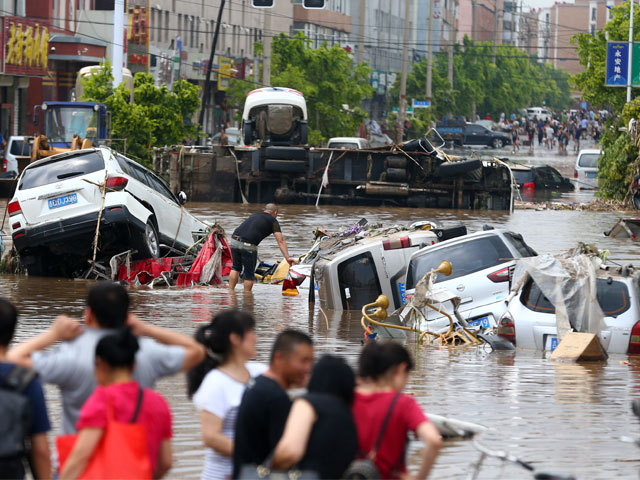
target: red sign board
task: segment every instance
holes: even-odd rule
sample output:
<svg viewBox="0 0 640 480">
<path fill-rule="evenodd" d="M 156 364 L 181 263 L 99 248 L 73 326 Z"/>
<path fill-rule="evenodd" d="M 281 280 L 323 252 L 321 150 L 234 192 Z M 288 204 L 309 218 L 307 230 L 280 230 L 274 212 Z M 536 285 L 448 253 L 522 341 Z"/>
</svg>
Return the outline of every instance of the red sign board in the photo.
<svg viewBox="0 0 640 480">
<path fill-rule="evenodd" d="M 2 18 L 2 47 L 0 57 L 0 61 L 4 67 L 4 73 L 10 75 L 37 76 L 47 76 L 49 41 L 50 34 L 48 25 L 22 17 L 7 16 Z"/>
</svg>

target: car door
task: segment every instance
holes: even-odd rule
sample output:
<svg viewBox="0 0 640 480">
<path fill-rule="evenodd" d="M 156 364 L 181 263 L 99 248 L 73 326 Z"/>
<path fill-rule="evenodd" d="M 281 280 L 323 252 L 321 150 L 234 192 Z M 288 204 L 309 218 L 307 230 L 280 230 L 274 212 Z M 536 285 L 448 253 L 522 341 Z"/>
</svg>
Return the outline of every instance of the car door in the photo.
<svg viewBox="0 0 640 480">
<path fill-rule="evenodd" d="M 483 139 L 482 131 L 484 129 L 478 125 L 467 125 L 465 129 L 465 144 L 470 145 L 481 145 L 487 142 Z"/>
</svg>

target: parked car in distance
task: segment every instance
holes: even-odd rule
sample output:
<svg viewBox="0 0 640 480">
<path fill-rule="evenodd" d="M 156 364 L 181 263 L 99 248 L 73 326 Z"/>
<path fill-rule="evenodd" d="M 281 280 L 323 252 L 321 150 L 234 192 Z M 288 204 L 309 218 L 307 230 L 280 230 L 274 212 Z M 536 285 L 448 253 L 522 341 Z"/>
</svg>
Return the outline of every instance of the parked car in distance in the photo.
<svg viewBox="0 0 640 480">
<path fill-rule="evenodd" d="M 574 176 L 577 189 L 598 189 L 598 181 L 597 177 L 598 171 L 598 161 L 602 152 L 598 149 L 582 149 L 578 154 L 576 161 L 574 172 Z"/>
<path fill-rule="evenodd" d="M 333 137 L 335 138 L 330 138 L 327 144 L 327 148 L 340 149 L 366 149 L 370 148 L 368 140 L 364 138 L 358 137 Z"/>
<path fill-rule="evenodd" d="M 423 248 L 410 257 L 405 283 L 406 300 L 413 296 L 416 285 L 425 274 L 438 267 L 442 261 L 447 260 L 452 264 L 452 273 L 448 276 L 438 275 L 435 284 L 438 288 L 444 288 L 460 296 L 461 300 L 458 310 L 464 318 L 471 322 L 478 322 L 487 328 L 497 325 L 497 321 L 506 309 L 505 300 L 509 292 L 512 274 L 515 267 L 515 258 L 537 256 L 535 250 L 528 246 L 520 234 L 502 229 L 491 229 L 448 240 Z M 431 312 L 430 319 L 443 318 L 436 312 Z"/>
<path fill-rule="evenodd" d="M 569 179 L 562 176 L 555 168 L 548 166 L 536 166 L 512 165 L 511 169 L 523 197 L 533 196 L 537 192 L 552 191 L 567 192 L 572 191 L 576 188 Z"/>
<path fill-rule="evenodd" d="M 233 127 L 225 129 L 228 139 L 228 145 L 239 145 L 241 142 L 241 137 L 242 137 L 240 129 Z M 218 132 L 212 136 L 210 142 L 211 145 L 220 145 L 221 132 Z"/>
<path fill-rule="evenodd" d="M 8 205 L 13 242 L 29 274 L 39 276 L 70 276 L 79 269 L 88 269 L 88 260 L 92 258 L 92 248 L 97 222 L 100 217 L 99 257 L 108 260 L 110 256 L 131 249 L 137 250 L 137 258 L 148 258 L 161 256 L 161 243 L 183 252 L 194 243 L 193 233 L 206 230 L 206 226 L 182 207 L 187 196 L 182 192 L 176 197 L 161 179 L 145 167 L 106 147 L 101 147 L 58 154 L 32 163 L 26 167 L 18 179 L 18 186 Z M 102 183 L 107 186 L 102 210 Z"/>
<path fill-rule="evenodd" d="M 636 273 L 625 277 L 607 270 L 597 270 L 596 288 L 598 302 L 605 316 L 604 321 L 606 328 L 599 335 L 602 346 L 610 353 L 640 353 L 640 311 L 638 300 L 640 274 Z M 499 321 L 498 335 L 508 339 L 518 347 L 539 350 L 554 350 L 558 343 L 556 322 L 555 307 L 544 295 L 536 283 L 530 278 L 518 293 L 508 302 L 507 309 Z"/>
<path fill-rule="evenodd" d="M 537 120 L 547 121 L 553 118 L 552 112 L 545 108 L 539 107 L 530 107 L 526 109 L 527 113 L 527 117 L 530 121 L 537 117 Z"/>
<path fill-rule="evenodd" d="M 467 122 L 465 126 L 463 143 L 464 145 L 481 146 L 485 145 L 494 148 L 501 148 L 512 143 L 511 136 L 506 133 L 493 131 L 482 125 Z"/>
<path fill-rule="evenodd" d="M 32 146 L 28 139 L 32 137 L 18 136 L 11 136 L 8 140 L 4 153 L 4 157 L 2 160 L 2 167 L 0 173 L 3 177 L 8 175 L 3 175 L 13 173 L 13 176 L 17 176 L 31 160 L 31 150 Z"/>
</svg>

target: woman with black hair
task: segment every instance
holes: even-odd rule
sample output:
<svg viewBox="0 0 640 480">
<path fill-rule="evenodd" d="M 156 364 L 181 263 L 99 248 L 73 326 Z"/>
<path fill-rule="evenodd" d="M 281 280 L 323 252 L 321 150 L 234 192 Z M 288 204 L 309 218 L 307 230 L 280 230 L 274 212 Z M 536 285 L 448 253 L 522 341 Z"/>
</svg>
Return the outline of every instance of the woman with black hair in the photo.
<svg viewBox="0 0 640 480">
<path fill-rule="evenodd" d="M 425 444 L 420 467 L 414 478 L 422 480 L 427 477 L 434 463 L 442 444 L 442 440 L 438 431 L 427 419 L 420 406 L 413 397 L 402 393 L 407 384 L 410 372 L 414 366 L 413 360 L 406 349 L 395 341 L 369 343 L 362 350 L 359 363 L 359 373 L 360 381 L 355 393 L 353 412 L 359 439 L 359 451 L 365 453 L 374 463 L 382 479 L 407 478 L 405 460 L 405 451 L 408 431 L 415 432 L 420 440 Z"/>
<path fill-rule="evenodd" d="M 114 420 L 124 423 L 132 422 L 141 424 L 145 427 L 148 452 L 154 478 L 160 478 L 170 470 L 172 463 L 171 438 L 172 434 L 170 410 L 164 398 L 159 394 L 148 388 L 143 389 L 132 378 L 135 356 L 139 348 L 138 341 L 129 328 L 125 327 L 103 337 L 97 344 L 95 356 L 95 375 L 99 385 L 83 406 L 77 423 L 78 437 L 60 474 L 60 479 L 75 479 L 83 473 L 104 434 L 108 419 L 108 408 L 112 409 Z"/>
<path fill-rule="evenodd" d="M 314 471 L 323 479 L 340 479 L 355 457 L 358 450 L 358 440 L 356 428 L 351 411 L 354 396 L 355 376 L 352 370 L 341 358 L 330 355 L 324 355 L 313 368 L 308 388 L 308 393 L 294 401 L 288 417 L 283 435 L 276 447 L 272 463 L 274 468 L 287 469 L 295 466 L 297 470 Z"/>
<path fill-rule="evenodd" d="M 255 322 L 252 316 L 245 312 L 230 310 L 215 315 L 210 324 L 202 327 L 196 332 L 195 339 L 206 347 L 207 356 L 203 362 L 188 373 L 188 393 L 200 413 L 201 427 L 203 442 L 207 448 L 204 468 L 202 474 L 202 479 L 226 479 L 232 475 L 232 459 L 237 411 L 248 383 L 267 369 L 264 365 L 248 362 L 256 356 Z"/>
</svg>

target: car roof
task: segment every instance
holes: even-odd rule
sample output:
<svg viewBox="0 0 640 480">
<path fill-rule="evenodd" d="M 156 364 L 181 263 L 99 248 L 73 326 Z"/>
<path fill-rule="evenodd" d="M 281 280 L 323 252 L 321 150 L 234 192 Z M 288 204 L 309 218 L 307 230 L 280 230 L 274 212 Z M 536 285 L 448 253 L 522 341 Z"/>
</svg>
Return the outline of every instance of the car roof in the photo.
<svg viewBox="0 0 640 480">
<path fill-rule="evenodd" d="M 579 151 L 578 156 L 582 155 L 583 154 L 600 154 L 603 152 L 599 149 L 584 149 Z"/>
<path fill-rule="evenodd" d="M 92 148 L 76 150 L 71 150 L 67 152 L 63 152 L 58 154 L 43 158 L 31 163 L 25 167 L 25 169 L 40 165 L 45 164 L 53 160 L 57 160 L 64 157 L 71 157 L 87 153 L 106 150 L 110 152 L 112 150 L 107 147 L 92 147 Z"/>
<path fill-rule="evenodd" d="M 329 139 L 328 143 L 335 142 L 351 142 L 358 143 L 361 141 L 368 141 L 364 138 L 360 137 L 334 137 Z"/>
</svg>

